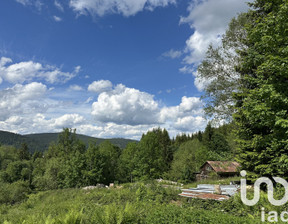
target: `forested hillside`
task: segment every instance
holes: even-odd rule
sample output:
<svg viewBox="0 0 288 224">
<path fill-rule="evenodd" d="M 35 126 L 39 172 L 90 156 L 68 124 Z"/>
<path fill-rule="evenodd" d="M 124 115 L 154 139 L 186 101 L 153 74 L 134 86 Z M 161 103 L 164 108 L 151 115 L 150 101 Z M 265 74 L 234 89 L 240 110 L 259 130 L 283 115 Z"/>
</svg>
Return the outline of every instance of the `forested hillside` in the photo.
<svg viewBox="0 0 288 224">
<path fill-rule="evenodd" d="M 30 152 L 32 153 L 36 151 L 40 151 L 43 152 L 48 149 L 49 145 L 53 142 L 56 142 L 58 137 L 59 133 L 48 133 L 34 134 L 22 135 L 4 131 L 0 131 L 0 144 L 5 145 L 9 145 L 17 147 L 20 147 L 22 143 L 26 143 Z M 79 134 L 77 134 L 77 138 L 79 138 L 87 147 L 91 141 L 95 142 L 98 144 L 102 143 L 103 141 L 108 140 L 113 144 L 121 148 L 125 148 L 128 143 L 132 142 L 136 142 L 138 141 L 120 138 L 105 139 L 101 138 L 97 138 Z"/>
</svg>

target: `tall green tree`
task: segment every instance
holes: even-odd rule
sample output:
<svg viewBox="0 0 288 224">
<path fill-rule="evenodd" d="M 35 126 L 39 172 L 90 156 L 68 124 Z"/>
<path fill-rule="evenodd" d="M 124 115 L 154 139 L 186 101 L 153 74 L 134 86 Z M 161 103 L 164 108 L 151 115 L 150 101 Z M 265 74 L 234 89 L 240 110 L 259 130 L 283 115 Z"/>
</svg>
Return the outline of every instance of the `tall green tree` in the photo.
<svg viewBox="0 0 288 224">
<path fill-rule="evenodd" d="M 31 153 L 30 155 L 27 143 L 22 143 L 20 149 L 18 151 L 18 155 L 20 160 L 29 160 L 31 157 Z"/>
<path fill-rule="evenodd" d="M 51 144 L 46 155 L 48 157 L 64 157 L 69 156 L 69 154 L 76 152 L 74 151 L 79 151 L 80 153 L 84 153 L 86 149 L 86 148 L 85 144 L 78 139 L 76 135 L 76 129 L 63 128 L 63 131 L 58 135 L 58 139 L 57 143 Z"/>
<path fill-rule="evenodd" d="M 83 178 L 84 182 L 87 186 L 91 185 L 95 185 L 98 183 L 104 183 L 104 173 L 106 158 L 101 154 L 99 150 L 99 146 L 94 143 L 90 143 L 88 148 L 85 154 L 86 160 L 86 168 L 83 172 Z"/>
<path fill-rule="evenodd" d="M 166 170 L 167 168 L 165 165 L 165 160 L 163 156 L 163 149 L 156 131 L 150 131 L 143 135 L 137 147 L 138 148 L 136 156 L 136 161 L 135 174 L 138 179 L 153 179 L 161 177 Z"/>
<path fill-rule="evenodd" d="M 99 146 L 99 153 L 100 157 L 104 160 L 103 167 L 103 183 L 107 184 L 115 182 L 118 170 L 119 165 L 120 149 L 119 147 L 115 146 L 109 141 L 103 141 Z"/>
<path fill-rule="evenodd" d="M 119 166 L 118 178 L 123 182 L 134 182 L 135 172 L 137 176 L 137 174 L 136 169 L 135 171 L 137 160 L 137 149 L 138 151 L 137 143 L 133 142 L 134 143 L 129 143 L 126 147 L 122 152 L 120 157 Z"/>
<path fill-rule="evenodd" d="M 204 87 L 204 94 L 202 98 L 205 103 L 205 111 L 207 116 L 214 118 L 215 121 L 219 121 L 226 120 L 230 122 L 235 109 L 233 106 L 235 101 L 232 95 L 239 90 L 241 80 L 239 72 L 235 71 L 235 66 L 238 66 L 240 58 L 238 52 L 246 48 L 246 45 L 244 41 L 246 39 L 247 33 L 244 28 L 249 18 L 245 12 L 237 16 L 237 18 L 233 18 L 230 23 L 228 29 L 224 35 L 223 35 L 221 44 L 217 48 L 210 45 L 206 53 L 206 57 L 198 67 L 198 78 L 206 83 Z"/>
<path fill-rule="evenodd" d="M 204 146 L 205 144 L 207 148 L 210 148 L 212 143 L 212 138 L 214 134 L 214 127 L 213 129 L 212 124 L 213 123 L 209 122 L 208 123 L 203 134 L 203 140 Z"/>
<path fill-rule="evenodd" d="M 242 83 L 239 91 L 235 96 L 236 103 L 234 119 L 239 127 L 238 131 L 239 143 L 239 159 L 244 169 L 255 172 L 260 175 L 273 176 L 278 175 L 288 177 L 288 140 L 287 136 L 288 132 L 288 15 L 288 0 L 257 0 L 251 4 L 252 9 L 248 14 L 252 21 L 246 25 L 247 39 L 245 43 L 248 47 L 241 52 L 241 62 L 238 70 L 241 75 L 241 79 Z"/>
<path fill-rule="evenodd" d="M 170 175 L 170 177 L 174 180 L 179 181 L 177 180 L 186 181 L 190 181 L 194 180 L 195 175 L 194 172 L 199 171 L 200 166 L 209 158 L 209 153 L 207 149 L 198 139 L 194 139 L 194 140 L 183 143 L 175 153 L 171 168 Z"/>
</svg>

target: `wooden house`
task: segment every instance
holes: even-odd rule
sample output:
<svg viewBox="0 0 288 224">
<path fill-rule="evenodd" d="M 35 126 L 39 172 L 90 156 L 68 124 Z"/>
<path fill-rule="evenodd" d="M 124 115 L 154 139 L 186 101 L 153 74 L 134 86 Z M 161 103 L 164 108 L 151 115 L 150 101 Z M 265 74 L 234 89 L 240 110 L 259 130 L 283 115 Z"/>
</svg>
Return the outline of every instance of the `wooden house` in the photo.
<svg viewBox="0 0 288 224">
<path fill-rule="evenodd" d="M 232 161 L 206 161 L 200 168 L 200 170 L 196 177 L 197 180 L 204 179 L 208 178 L 212 176 L 226 177 L 238 175 L 239 173 L 240 164 L 236 162 Z"/>
</svg>

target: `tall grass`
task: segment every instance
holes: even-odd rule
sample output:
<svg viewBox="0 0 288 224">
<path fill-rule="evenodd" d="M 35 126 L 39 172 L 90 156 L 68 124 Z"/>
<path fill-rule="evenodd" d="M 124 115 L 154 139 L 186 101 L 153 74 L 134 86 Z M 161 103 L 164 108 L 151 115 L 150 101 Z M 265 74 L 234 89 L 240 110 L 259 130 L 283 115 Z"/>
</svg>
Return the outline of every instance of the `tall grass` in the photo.
<svg viewBox="0 0 288 224">
<path fill-rule="evenodd" d="M 172 188 L 164 188 L 157 184 L 153 183 L 138 183 L 134 184 L 128 184 L 119 189 L 115 188 L 111 189 L 96 189 L 92 190 L 70 189 L 47 191 L 30 195 L 27 201 L 12 206 L 4 205 L 0 205 L 0 223 L 13 224 L 21 223 L 22 224 L 83 224 L 108 224 L 149 223 L 147 224 L 176 223 L 182 224 L 189 223 L 249 223 L 257 223 L 258 219 L 253 217 L 257 213 L 252 210 L 243 211 L 239 199 L 236 197 L 225 202 L 194 200 L 187 201 L 187 200 L 178 196 L 179 191 Z M 240 209 L 240 214 L 237 210 Z"/>
</svg>

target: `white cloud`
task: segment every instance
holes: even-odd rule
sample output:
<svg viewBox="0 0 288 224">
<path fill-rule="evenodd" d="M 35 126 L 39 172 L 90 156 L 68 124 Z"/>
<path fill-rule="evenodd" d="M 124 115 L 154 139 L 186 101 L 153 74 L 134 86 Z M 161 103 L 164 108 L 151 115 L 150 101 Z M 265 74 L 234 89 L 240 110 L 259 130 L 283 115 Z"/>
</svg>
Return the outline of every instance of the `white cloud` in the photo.
<svg viewBox="0 0 288 224">
<path fill-rule="evenodd" d="M 133 88 L 129 88 L 121 84 L 115 86 L 108 91 L 100 93 L 96 101 L 91 106 L 92 97 L 79 86 L 75 85 L 70 86 L 70 88 L 60 92 L 58 88 L 47 89 L 46 85 L 37 82 L 33 82 L 25 85 L 21 84 L 17 84 L 12 87 L 0 90 L 0 129 L 20 133 L 59 132 L 64 127 L 76 128 L 78 133 L 90 135 L 96 137 L 110 138 L 113 137 L 122 137 L 136 139 L 140 139 L 142 134 L 153 128 L 161 127 L 167 129 L 172 136 L 184 131 L 189 133 L 197 131 L 205 126 L 205 120 L 200 117 L 203 113 L 201 100 L 196 97 L 183 97 L 179 105 L 167 107 L 163 107 L 155 100 L 153 95 Z M 71 95 L 71 89 L 75 91 Z M 80 93 L 75 90 L 82 90 Z"/>
<path fill-rule="evenodd" d="M 207 124 L 207 121 L 201 116 L 195 116 L 197 117 L 191 116 L 186 116 L 188 117 L 178 118 L 175 124 L 175 128 L 182 131 L 194 132 L 199 130 L 203 130 Z"/>
<path fill-rule="evenodd" d="M 181 57 L 182 53 L 181 51 L 171 49 L 171 50 L 168 51 L 163 53 L 162 56 L 165 57 L 171 58 L 173 59 Z"/>
<path fill-rule="evenodd" d="M 99 95 L 97 101 L 92 104 L 92 114 L 96 121 L 101 123 L 101 125 L 109 123 L 109 126 L 118 127 L 113 130 L 109 128 L 109 136 L 114 134 L 116 135 L 117 130 L 121 129 L 123 134 L 126 132 L 122 129 L 127 126 L 130 131 L 140 126 L 146 128 L 146 130 L 155 126 L 162 126 L 175 133 L 185 131 L 194 132 L 204 128 L 207 122 L 203 117 L 203 103 L 199 97 L 182 97 L 181 103 L 177 106 L 165 107 L 161 108 L 157 101 L 155 101 L 153 95 L 131 88 L 126 87 L 120 84 L 115 87 L 115 89 L 108 92 L 104 92 Z M 102 132 L 102 135 L 107 134 L 107 124 Z"/>
<path fill-rule="evenodd" d="M 189 23 L 194 32 L 186 42 L 186 51 L 187 55 L 184 60 L 188 64 L 197 63 L 201 61 L 204 57 L 208 47 L 210 43 L 216 45 L 220 42 L 221 38 L 228 26 L 228 24 L 233 17 L 237 16 L 237 13 L 243 12 L 248 10 L 247 1 L 231 0 L 206 0 L 202 1 L 198 0 L 199 1 L 192 2 L 188 8 L 189 14 L 187 17 L 182 17 L 179 23 Z"/>
<path fill-rule="evenodd" d="M 64 8 L 61 4 L 61 3 L 56 0 L 54 2 L 55 7 L 62 12 L 64 12 Z"/>
<path fill-rule="evenodd" d="M 178 106 L 167 107 L 163 107 L 161 110 L 160 115 L 160 121 L 164 123 L 164 122 L 171 121 L 175 122 L 179 117 L 181 118 L 189 116 L 199 116 L 203 115 L 203 109 L 202 111 L 203 104 L 200 98 L 196 97 L 189 97 L 183 96 L 181 102 Z"/>
<path fill-rule="evenodd" d="M 62 21 L 62 18 L 54 15 L 53 18 L 56 22 L 58 22 Z"/>
<path fill-rule="evenodd" d="M 74 11 L 80 14 L 85 14 L 89 13 L 92 15 L 103 16 L 106 14 L 110 14 L 114 13 L 117 14 L 121 14 L 125 16 L 131 16 L 145 9 L 152 10 L 157 7 L 164 7 L 170 4 L 175 4 L 177 0 L 70 0 L 70 7 L 72 7 Z"/>
<path fill-rule="evenodd" d="M 22 117 L 18 116 L 13 116 L 9 117 L 6 121 L 8 124 L 13 125 L 21 125 L 22 124 L 24 119 Z"/>
<path fill-rule="evenodd" d="M 12 116 L 18 116 L 26 114 L 32 114 L 41 111 L 46 110 L 45 103 L 42 99 L 47 91 L 47 87 L 41 83 L 32 82 L 31 84 L 23 85 L 17 84 L 11 88 L 7 88 L 0 91 L 0 120 L 3 121 L 7 119 Z"/>
<path fill-rule="evenodd" d="M 25 6 L 32 6 L 36 7 L 37 10 L 40 11 L 42 7 L 43 3 L 39 0 L 17 0 L 15 1 Z"/>
<path fill-rule="evenodd" d="M 120 84 L 115 87 L 115 89 L 109 92 L 104 92 L 99 95 L 97 101 L 93 103 L 92 108 L 92 114 L 97 121 L 104 122 L 112 122 L 118 124 L 127 124 L 131 125 L 144 124 L 152 124 L 158 122 L 158 103 L 153 99 L 153 95 L 131 88 L 128 88 L 121 84 Z"/>
<path fill-rule="evenodd" d="M 199 91 L 203 91 L 205 87 L 211 83 L 212 79 L 208 79 L 200 78 L 199 73 L 198 75 L 198 71 L 194 71 L 196 72 L 192 72 L 192 73 L 195 78 L 194 80 L 194 84 Z"/>
<path fill-rule="evenodd" d="M 203 130 L 207 123 L 207 122 L 203 117 L 203 103 L 200 98 L 196 97 L 189 97 L 183 96 L 181 102 L 178 106 L 167 107 L 163 107 L 160 112 L 160 121 L 166 125 L 168 130 L 174 135 L 180 132 L 187 132 L 192 133 L 201 130 Z"/>
<path fill-rule="evenodd" d="M 25 6 L 29 4 L 30 4 L 30 0 L 17 0 L 15 1 Z"/>
<path fill-rule="evenodd" d="M 30 61 L 22 62 L 12 64 L 11 58 L 1 57 L 0 62 L 0 78 L 11 83 L 23 83 L 26 81 L 30 81 L 33 79 L 37 79 L 41 80 L 43 79 L 48 82 L 53 84 L 54 83 L 64 83 L 76 76 L 80 69 L 79 65 L 76 67 L 74 72 L 71 73 L 67 72 L 63 72 L 58 68 L 54 66 L 47 65 L 43 65 L 37 62 Z"/>
<path fill-rule="evenodd" d="M 85 118 L 84 117 L 79 115 L 80 114 L 66 114 L 58 118 L 56 118 L 54 123 L 54 127 L 59 128 L 66 128 L 64 127 L 72 128 L 76 126 L 76 125 L 83 124 L 85 122 Z"/>
<path fill-rule="evenodd" d="M 69 90 L 76 91 L 80 91 L 84 89 L 80 86 L 78 85 L 70 85 Z"/>
<path fill-rule="evenodd" d="M 209 45 L 217 46 L 221 43 L 221 39 L 226 30 L 231 19 L 239 13 L 247 11 L 248 9 L 247 1 L 231 0 L 199 0 L 191 2 L 188 8 L 189 14 L 187 17 L 182 17 L 179 23 L 188 23 L 193 31 L 193 33 L 186 42 L 186 46 L 184 52 L 186 56 L 184 57 L 183 61 L 186 65 L 180 69 L 180 72 L 186 73 L 190 73 L 194 75 L 195 79 L 194 83 L 198 90 L 203 90 L 204 86 L 210 81 L 206 80 L 200 80 L 195 69 L 204 58 Z"/>
<path fill-rule="evenodd" d="M 88 91 L 93 92 L 99 93 L 108 91 L 112 90 L 112 86 L 113 86 L 111 82 L 108 80 L 98 80 L 100 81 L 95 81 L 88 86 Z"/>
</svg>

